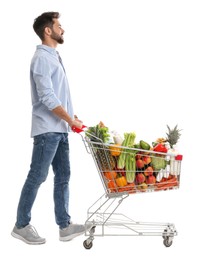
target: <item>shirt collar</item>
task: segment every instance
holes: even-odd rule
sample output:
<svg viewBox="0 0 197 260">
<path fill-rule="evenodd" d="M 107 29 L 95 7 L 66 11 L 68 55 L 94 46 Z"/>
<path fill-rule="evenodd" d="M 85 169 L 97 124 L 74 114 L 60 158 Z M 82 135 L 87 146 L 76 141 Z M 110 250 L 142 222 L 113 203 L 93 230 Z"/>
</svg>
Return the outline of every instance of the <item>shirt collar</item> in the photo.
<svg viewBox="0 0 197 260">
<path fill-rule="evenodd" d="M 39 45 L 37 45 L 37 50 L 40 49 L 41 49 L 45 50 L 50 53 L 56 55 L 56 49 L 43 44 Z"/>
</svg>

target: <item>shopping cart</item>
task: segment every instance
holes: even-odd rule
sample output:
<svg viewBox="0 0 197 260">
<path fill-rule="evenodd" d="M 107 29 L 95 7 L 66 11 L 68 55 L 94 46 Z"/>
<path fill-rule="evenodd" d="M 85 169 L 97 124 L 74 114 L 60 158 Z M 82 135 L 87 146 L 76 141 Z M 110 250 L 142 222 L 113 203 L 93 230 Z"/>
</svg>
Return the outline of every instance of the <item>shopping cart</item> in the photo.
<svg viewBox="0 0 197 260">
<path fill-rule="evenodd" d="M 88 153 L 91 154 L 97 169 L 104 188 L 105 192 L 87 211 L 87 219 L 85 223 L 86 230 L 85 235 L 89 237 L 83 242 L 83 246 L 87 249 L 92 248 L 95 236 L 162 236 L 165 247 L 170 247 L 172 244 L 174 236 L 177 235 L 177 231 L 173 223 L 165 223 L 145 222 L 135 221 L 132 219 L 121 213 L 117 213 L 117 209 L 126 198 L 131 194 L 143 193 L 170 190 L 179 188 L 181 167 L 182 155 L 176 155 L 168 153 L 163 153 L 121 146 L 116 146 L 104 143 L 97 137 L 98 141 L 91 141 L 91 135 L 87 133 L 85 135 L 81 133 L 82 140 Z M 135 171 L 131 171 L 123 169 L 117 169 L 116 167 L 120 153 L 133 158 L 136 166 Z M 131 183 L 125 183 L 126 176 L 130 174 L 134 176 L 134 181 Z M 147 163 L 140 166 L 137 162 L 138 159 Z M 75 131 L 79 133 L 83 131 L 79 131 Z"/>
</svg>

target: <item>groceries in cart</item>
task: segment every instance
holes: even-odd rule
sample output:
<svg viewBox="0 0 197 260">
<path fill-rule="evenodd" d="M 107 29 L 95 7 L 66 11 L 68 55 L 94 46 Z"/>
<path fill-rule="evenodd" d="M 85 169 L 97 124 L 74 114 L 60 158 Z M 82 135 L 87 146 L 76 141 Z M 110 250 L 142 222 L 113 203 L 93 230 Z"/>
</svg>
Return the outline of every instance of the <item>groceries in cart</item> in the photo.
<svg viewBox="0 0 197 260">
<path fill-rule="evenodd" d="M 177 125 L 173 128 L 170 128 L 167 124 L 167 130 L 166 137 L 158 138 L 150 143 L 143 139 L 137 140 L 135 132 L 125 132 L 123 137 L 116 133 L 111 133 L 108 128 L 101 122 L 95 126 L 88 127 L 85 133 L 86 142 L 94 159 L 101 178 L 102 182 L 107 193 L 120 193 L 125 192 L 130 194 L 142 192 L 166 190 L 178 188 L 180 184 L 180 177 L 182 156 L 176 149 L 176 145 L 181 135 Z"/>
</svg>

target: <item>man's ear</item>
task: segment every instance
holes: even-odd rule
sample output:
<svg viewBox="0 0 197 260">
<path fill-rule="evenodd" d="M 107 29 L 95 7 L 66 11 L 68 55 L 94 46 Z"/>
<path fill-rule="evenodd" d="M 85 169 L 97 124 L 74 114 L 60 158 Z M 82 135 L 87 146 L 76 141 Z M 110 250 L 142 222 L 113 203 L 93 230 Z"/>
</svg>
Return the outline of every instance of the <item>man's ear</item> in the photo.
<svg viewBox="0 0 197 260">
<path fill-rule="evenodd" d="M 45 31 L 44 29 L 46 35 L 48 36 L 51 35 L 51 29 L 49 27 L 45 27 Z"/>
</svg>

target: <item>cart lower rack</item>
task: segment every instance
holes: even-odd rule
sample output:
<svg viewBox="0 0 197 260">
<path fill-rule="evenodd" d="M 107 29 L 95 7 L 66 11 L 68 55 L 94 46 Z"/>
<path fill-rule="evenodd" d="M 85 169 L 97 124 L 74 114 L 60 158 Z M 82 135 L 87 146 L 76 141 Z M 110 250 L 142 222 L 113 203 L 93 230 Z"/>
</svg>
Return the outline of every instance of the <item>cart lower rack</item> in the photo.
<svg viewBox="0 0 197 260">
<path fill-rule="evenodd" d="M 149 150 L 145 150 L 112 145 L 103 143 L 99 138 L 97 142 L 93 142 L 90 137 L 81 135 L 86 148 L 87 152 L 91 154 L 94 161 L 104 188 L 105 192 L 88 210 L 88 216 L 85 224 L 86 228 L 85 235 L 89 237 L 82 243 L 86 249 L 90 249 L 93 245 L 94 236 L 162 236 L 164 245 L 168 247 L 172 245 L 173 239 L 177 234 L 177 233 L 174 223 L 165 223 L 145 222 L 135 221 L 123 214 L 117 213 L 117 209 L 126 198 L 131 194 L 152 192 L 176 189 L 179 188 L 181 167 L 182 155 L 176 155 L 168 153 L 162 153 Z M 116 167 L 121 153 L 127 160 L 126 165 L 121 169 Z"/>
<path fill-rule="evenodd" d="M 114 197 L 113 199 L 105 196 L 105 194 L 97 200 L 88 210 L 88 217 L 86 221 L 85 226 L 87 227 L 85 235 L 89 237 L 82 243 L 86 249 L 90 249 L 93 245 L 93 241 L 95 236 L 162 236 L 164 245 L 167 247 L 171 246 L 173 241 L 174 236 L 178 234 L 173 223 L 168 223 L 146 222 L 135 221 L 127 216 L 121 213 L 116 213 L 116 209 L 119 207 L 122 202 L 129 195 L 121 195 L 121 197 Z M 91 229 L 87 228 L 91 226 Z"/>
</svg>

